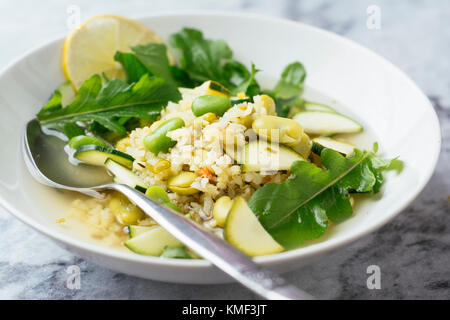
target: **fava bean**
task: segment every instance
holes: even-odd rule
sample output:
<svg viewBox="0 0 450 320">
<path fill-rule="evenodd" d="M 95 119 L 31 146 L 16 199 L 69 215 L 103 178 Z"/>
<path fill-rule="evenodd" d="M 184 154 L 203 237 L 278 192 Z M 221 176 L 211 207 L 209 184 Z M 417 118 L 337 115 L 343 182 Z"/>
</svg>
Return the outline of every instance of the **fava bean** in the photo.
<svg viewBox="0 0 450 320">
<path fill-rule="evenodd" d="M 68 143 L 70 148 L 75 149 L 85 145 L 97 145 L 99 146 L 106 147 L 106 145 L 103 141 L 98 138 L 92 136 L 80 135 L 74 137 L 70 139 L 69 143 Z"/>
<path fill-rule="evenodd" d="M 150 199 L 161 204 L 163 204 L 167 202 L 170 202 L 170 199 L 167 193 L 162 187 L 158 186 L 152 186 L 146 189 L 145 195 Z"/>
<path fill-rule="evenodd" d="M 292 149 L 301 155 L 303 158 L 308 159 L 309 155 L 311 154 L 312 142 L 309 137 L 306 133 L 302 133 L 302 138 L 299 144 L 292 146 Z"/>
<path fill-rule="evenodd" d="M 199 192 L 199 190 L 194 188 L 190 187 L 197 177 L 197 175 L 193 172 L 185 171 L 181 172 L 175 176 L 171 177 L 168 181 L 168 188 L 172 191 L 182 195 L 191 195 Z"/>
<path fill-rule="evenodd" d="M 264 94 L 260 96 L 260 99 L 262 103 L 263 108 L 265 108 L 266 109 L 267 115 L 275 115 L 276 113 L 276 106 L 274 100 L 269 96 L 265 94 Z"/>
<path fill-rule="evenodd" d="M 166 152 L 172 147 L 177 143 L 165 135 L 170 131 L 172 131 L 185 126 L 185 124 L 182 118 L 173 118 L 163 122 L 151 133 L 147 135 L 144 139 L 144 144 L 148 150 L 156 155 L 160 152 Z"/>
<path fill-rule="evenodd" d="M 259 136 L 271 141 L 276 142 L 290 146 L 294 146 L 299 144 L 302 139 L 303 130 L 300 124 L 296 121 L 291 119 L 279 117 L 275 116 L 263 115 L 254 120 L 252 124 L 252 128 Z"/>
<path fill-rule="evenodd" d="M 174 210 L 178 212 L 182 212 L 181 211 L 177 206 L 170 202 L 170 199 L 167 193 L 164 189 L 159 186 L 153 186 L 148 188 L 147 189 L 145 195 L 150 199 L 165 206 Z"/>
<path fill-rule="evenodd" d="M 193 102 L 191 108 L 192 111 L 195 116 L 198 117 L 208 113 L 213 113 L 221 117 L 231 106 L 230 98 L 223 96 L 204 95 L 196 98 Z"/>
</svg>

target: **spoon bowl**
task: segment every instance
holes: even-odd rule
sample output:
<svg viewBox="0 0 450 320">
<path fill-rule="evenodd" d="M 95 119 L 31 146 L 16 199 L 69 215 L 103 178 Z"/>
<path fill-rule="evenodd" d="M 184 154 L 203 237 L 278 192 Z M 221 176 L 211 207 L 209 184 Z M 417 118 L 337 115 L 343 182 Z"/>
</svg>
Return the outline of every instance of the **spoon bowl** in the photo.
<svg viewBox="0 0 450 320">
<path fill-rule="evenodd" d="M 82 163 L 73 163 L 73 158 L 70 162 L 70 157 L 66 151 L 68 139 L 62 134 L 56 131 L 42 129 L 37 119 L 32 119 L 26 126 L 23 142 L 23 149 L 25 161 L 29 170 L 35 179 L 42 183 L 52 187 L 59 188 L 81 192 L 85 194 L 97 197 L 101 197 L 98 192 L 90 188 L 96 188 L 113 182 L 112 176 L 102 167 L 89 165 Z"/>
</svg>

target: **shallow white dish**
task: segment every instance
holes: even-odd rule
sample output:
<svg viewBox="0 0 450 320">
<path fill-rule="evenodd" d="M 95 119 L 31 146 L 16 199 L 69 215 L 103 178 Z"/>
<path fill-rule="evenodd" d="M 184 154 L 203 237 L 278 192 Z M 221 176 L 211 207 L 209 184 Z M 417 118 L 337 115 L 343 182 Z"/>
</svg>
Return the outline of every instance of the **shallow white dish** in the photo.
<svg viewBox="0 0 450 320">
<path fill-rule="evenodd" d="M 390 63 L 372 52 L 348 40 L 328 32 L 302 24 L 254 15 L 209 13 L 205 14 L 184 14 L 151 16 L 139 20 L 165 38 L 185 26 L 201 29 L 207 38 L 220 38 L 226 40 L 234 52 L 236 58 L 249 65 L 251 61 L 262 71 L 258 78 L 262 84 L 272 84 L 279 76 L 283 67 L 294 60 L 302 61 L 307 70 L 307 94 L 314 95 L 317 91 L 339 101 L 337 108 L 345 105 L 344 112 L 361 121 L 369 131 L 369 139 L 378 141 L 386 157 L 400 157 L 405 163 L 405 170 L 399 175 L 389 173 L 379 199 L 361 204 L 352 218 L 336 226 L 320 241 L 298 249 L 270 256 L 257 258 L 257 262 L 281 272 L 292 270 L 328 252 L 333 251 L 377 229 L 394 217 L 414 199 L 427 183 L 433 172 L 439 155 L 441 139 L 437 117 L 428 99 L 410 79 Z M 146 278 L 172 282 L 193 283 L 219 283 L 230 279 L 206 261 L 165 259 L 137 255 L 130 252 L 106 247 L 90 238 L 77 227 L 71 228 L 54 222 L 61 217 L 70 197 L 34 181 L 25 168 L 20 150 L 20 140 L 23 127 L 47 101 L 54 89 L 64 81 L 60 61 L 63 39 L 58 39 L 30 52 L 12 63 L 0 73 L 0 132 L 3 150 L 0 159 L 0 202 L 5 208 L 22 221 L 92 261 L 118 271 Z"/>
</svg>

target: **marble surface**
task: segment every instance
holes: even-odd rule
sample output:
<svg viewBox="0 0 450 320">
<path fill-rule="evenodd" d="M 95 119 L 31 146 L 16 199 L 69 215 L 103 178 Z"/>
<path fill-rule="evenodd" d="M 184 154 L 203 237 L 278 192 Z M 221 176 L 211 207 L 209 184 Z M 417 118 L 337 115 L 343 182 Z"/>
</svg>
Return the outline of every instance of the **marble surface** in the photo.
<svg viewBox="0 0 450 320">
<path fill-rule="evenodd" d="M 135 17 L 148 13 L 205 10 L 244 11 L 281 17 L 314 25 L 345 36 L 381 54 L 411 76 L 430 98 L 439 116 L 443 135 L 442 153 L 435 174 L 421 195 L 391 223 L 348 247 L 287 275 L 291 282 L 322 299 L 450 299 L 450 177 L 449 173 L 450 145 L 450 26 L 450 6 L 448 1 L 395 1 L 381 0 L 375 1 L 357 0 L 337 1 L 326 0 L 290 1 L 249 0 L 209 1 L 203 0 L 127 1 L 125 5 L 122 1 L 52 0 L 38 3 L 30 0 L 5 0 L 0 2 L 0 41 L 3 45 L 0 54 L 0 68 L 30 48 L 50 39 L 66 33 L 67 7 L 72 4 L 80 6 L 82 20 L 99 13 L 115 13 Z M 50 240 L 21 223 L 0 208 L 0 299 L 237 299 L 252 299 L 256 297 L 238 284 L 204 286 L 171 284 L 139 279 L 102 268 L 63 249 Z M 366 25 L 368 5 L 377 4 L 381 11 L 381 29 L 371 31 Z M 368 290 L 366 283 L 368 275 L 366 271 L 369 265 L 378 265 L 381 270 L 381 290 Z M 81 288 L 73 291 L 67 288 L 67 268 L 71 265 L 78 265 L 81 271 Z"/>
</svg>

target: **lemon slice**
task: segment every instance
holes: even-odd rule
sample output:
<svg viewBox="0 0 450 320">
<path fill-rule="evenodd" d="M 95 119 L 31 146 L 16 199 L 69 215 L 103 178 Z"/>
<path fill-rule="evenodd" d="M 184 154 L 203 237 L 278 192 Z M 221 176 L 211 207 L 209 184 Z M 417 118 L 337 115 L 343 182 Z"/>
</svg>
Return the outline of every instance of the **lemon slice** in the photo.
<svg viewBox="0 0 450 320">
<path fill-rule="evenodd" d="M 73 85 L 77 90 L 82 83 L 93 75 L 105 73 L 108 78 L 118 78 L 124 80 L 125 73 L 120 64 L 114 60 L 114 56 L 117 51 L 130 52 L 132 47 L 141 44 L 146 44 L 152 42 L 162 43 L 163 41 L 161 37 L 143 25 L 133 20 L 118 16 L 110 15 L 100 15 L 90 19 L 81 26 L 73 31 L 66 39 L 64 44 L 62 65 L 66 77 Z"/>
</svg>

